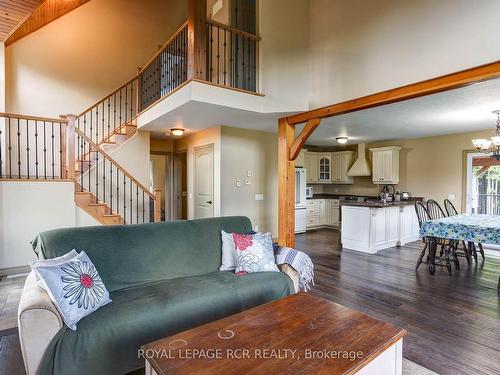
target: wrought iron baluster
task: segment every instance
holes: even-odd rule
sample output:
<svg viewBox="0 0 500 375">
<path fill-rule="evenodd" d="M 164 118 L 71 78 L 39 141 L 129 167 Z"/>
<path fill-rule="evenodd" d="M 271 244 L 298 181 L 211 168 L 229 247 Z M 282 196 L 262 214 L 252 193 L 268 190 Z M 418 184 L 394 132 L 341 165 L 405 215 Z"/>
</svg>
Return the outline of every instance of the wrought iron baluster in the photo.
<svg viewBox="0 0 500 375">
<path fill-rule="evenodd" d="M 109 187 L 110 195 L 109 199 L 110 205 L 110 214 L 113 214 L 113 185 L 112 187 L 113 179 L 113 165 L 114 164 L 110 163 L 110 170 Z"/>
<path fill-rule="evenodd" d="M 145 193 L 143 189 L 142 192 L 142 221 L 144 224 L 145 220 L 145 202 L 144 204 L 145 198 Z"/>
<path fill-rule="evenodd" d="M 20 124 L 20 120 L 18 117 L 17 122 L 17 134 L 18 148 L 17 146 L 18 152 L 18 177 L 20 180 L 21 176 L 21 143 L 20 138 L 21 140 Z"/>
<path fill-rule="evenodd" d="M 26 120 L 26 156 L 27 154 L 26 161 L 27 175 L 27 179 L 30 179 L 30 167 L 29 169 L 30 164 L 30 160 L 29 155 L 30 151 L 29 142 L 29 123 L 27 119 Z"/>
<path fill-rule="evenodd" d="M 217 84 L 219 84 L 219 78 L 220 74 L 219 70 L 220 66 L 220 29 L 218 25 L 216 29 L 217 31 L 217 48 L 216 55 L 217 61 L 216 59 L 217 65 L 217 76 L 216 74 L 217 80 Z"/>
<path fill-rule="evenodd" d="M 96 147 L 96 161 L 95 165 L 96 173 L 95 181 L 96 193 L 96 202 L 94 203 L 98 203 L 99 201 L 99 151 Z"/>
<path fill-rule="evenodd" d="M 44 174 L 44 179 L 47 179 L 47 170 L 46 166 L 47 162 L 46 154 L 47 150 L 46 145 L 46 123 L 44 120 L 43 125 L 43 156 Z"/>
<path fill-rule="evenodd" d="M 51 122 L 51 153 L 52 159 L 51 163 L 52 171 L 52 179 L 55 179 L 55 143 L 54 126 L 54 122 Z M 63 177 L 61 176 L 60 176 L 61 178 Z"/>
<path fill-rule="evenodd" d="M 11 120 L 9 116 L 8 121 L 8 142 L 9 160 L 9 178 L 12 178 L 12 153 L 11 134 Z"/>
<path fill-rule="evenodd" d="M 35 138 L 35 178 L 37 179 L 39 178 L 38 169 L 39 164 L 38 159 L 38 122 L 39 121 L 35 120 L 35 134 L 34 132 Z"/>
<path fill-rule="evenodd" d="M 86 141 L 83 137 L 82 140 L 78 141 L 80 142 L 80 154 L 79 158 L 80 164 L 80 191 L 82 191 L 83 193 L 84 179 L 84 162 L 83 160 L 85 156 L 86 151 Z"/>
<path fill-rule="evenodd" d="M 129 208 L 130 220 L 131 225 L 133 223 L 132 218 L 132 209 L 133 205 L 132 194 L 132 181 L 130 178 L 129 192 L 130 204 Z"/>
<path fill-rule="evenodd" d="M 138 225 L 139 221 L 139 199 L 138 197 L 139 193 L 138 189 L 138 185 L 136 185 L 136 222 Z"/>
<path fill-rule="evenodd" d="M 123 176 L 123 216 L 125 222 L 126 212 L 126 177 L 124 173 Z"/>
<path fill-rule="evenodd" d="M 227 31 L 225 30 L 222 32 L 224 33 L 223 52 L 223 84 L 226 85 L 226 81 L 227 69 L 226 65 L 227 55 Z"/>
</svg>

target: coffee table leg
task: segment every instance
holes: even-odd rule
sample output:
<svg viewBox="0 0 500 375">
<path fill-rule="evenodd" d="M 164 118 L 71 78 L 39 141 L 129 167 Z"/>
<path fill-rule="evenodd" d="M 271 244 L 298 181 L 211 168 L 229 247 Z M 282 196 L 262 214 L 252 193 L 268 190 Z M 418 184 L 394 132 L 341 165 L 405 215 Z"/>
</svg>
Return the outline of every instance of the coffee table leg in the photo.
<svg viewBox="0 0 500 375">
<path fill-rule="evenodd" d="M 430 236 L 429 241 L 429 266 L 428 264 L 430 274 L 433 275 L 435 272 L 435 260 L 437 247 L 437 243 L 436 238 Z"/>
</svg>

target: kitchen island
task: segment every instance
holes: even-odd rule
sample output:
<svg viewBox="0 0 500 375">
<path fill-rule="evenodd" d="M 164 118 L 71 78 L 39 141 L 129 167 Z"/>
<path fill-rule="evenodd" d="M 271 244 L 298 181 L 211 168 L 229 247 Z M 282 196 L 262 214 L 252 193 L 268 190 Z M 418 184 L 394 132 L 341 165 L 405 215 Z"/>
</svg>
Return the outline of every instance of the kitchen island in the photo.
<svg viewBox="0 0 500 375">
<path fill-rule="evenodd" d="M 415 241 L 419 239 L 419 227 L 417 218 L 414 207 L 415 200 L 396 202 L 383 203 L 375 200 L 370 200 L 363 202 L 341 202 L 341 240 L 343 248 L 362 252 L 372 254 L 376 253 L 380 250 L 396 246 L 401 246 L 409 242 Z"/>
</svg>

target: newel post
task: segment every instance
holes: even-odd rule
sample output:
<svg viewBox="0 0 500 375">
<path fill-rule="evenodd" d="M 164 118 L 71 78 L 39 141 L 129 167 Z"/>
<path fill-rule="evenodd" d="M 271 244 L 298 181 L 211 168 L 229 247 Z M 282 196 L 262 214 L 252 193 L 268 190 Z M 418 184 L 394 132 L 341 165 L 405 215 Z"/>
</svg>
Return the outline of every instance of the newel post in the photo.
<svg viewBox="0 0 500 375">
<path fill-rule="evenodd" d="M 157 222 L 161 221 L 161 190 L 155 190 L 153 191 L 154 199 L 154 221 Z"/>
<path fill-rule="evenodd" d="M 278 195 L 278 243 L 283 246 L 291 247 L 295 247 L 295 185 L 294 181 L 295 177 L 295 161 L 290 161 L 290 150 L 295 138 L 295 126 L 287 122 L 286 118 L 280 118 L 278 126 L 278 174 L 279 178 Z"/>
<path fill-rule="evenodd" d="M 205 80 L 207 67 L 206 59 L 207 37 L 207 0 L 188 0 L 188 60 L 187 79 L 200 79 Z"/>
</svg>

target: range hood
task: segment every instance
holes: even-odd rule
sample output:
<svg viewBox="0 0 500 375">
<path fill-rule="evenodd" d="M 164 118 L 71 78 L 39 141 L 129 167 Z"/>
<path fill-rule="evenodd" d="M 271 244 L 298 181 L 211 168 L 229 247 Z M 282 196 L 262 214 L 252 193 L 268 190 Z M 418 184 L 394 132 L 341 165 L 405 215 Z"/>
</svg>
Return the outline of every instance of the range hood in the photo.
<svg viewBox="0 0 500 375">
<path fill-rule="evenodd" d="M 371 176 L 371 168 L 369 162 L 366 157 L 366 144 L 359 144 L 358 146 L 357 159 L 347 173 L 348 176 Z"/>
</svg>

